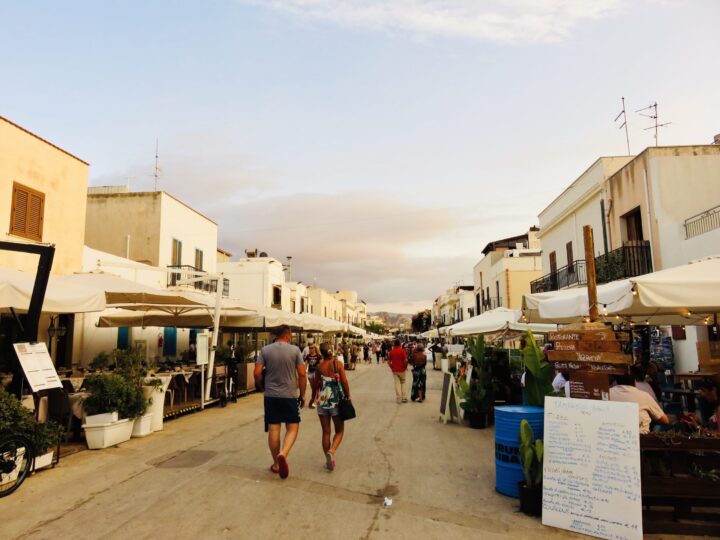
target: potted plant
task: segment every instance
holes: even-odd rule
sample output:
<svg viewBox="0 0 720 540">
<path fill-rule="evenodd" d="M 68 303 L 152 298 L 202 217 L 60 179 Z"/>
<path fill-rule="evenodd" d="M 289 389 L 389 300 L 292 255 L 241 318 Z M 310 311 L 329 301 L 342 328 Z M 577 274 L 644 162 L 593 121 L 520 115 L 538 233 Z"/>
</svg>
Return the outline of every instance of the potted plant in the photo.
<svg viewBox="0 0 720 540">
<path fill-rule="evenodd" d="M 107 353 L 103 351 L 96 355 L 90 363 L 89 368 L 94 371 L 102 371 L 108 368 L 109 364 L 110 366 L 111 356 Z"/>
<path fill-rule="evenodd" d="M 141 391 L 146 402 L 145 412 L 135 418 L 131 437 L 143 437 L 153 432 L 153 419 L 156 414 L 162 416 L 162 400 L 159 400 L 161 407 L 153 407 L 154 401 L 153 397 L 162 392 L 162 381 L 156 378 L 146 378 L 152 366 L 146 359 L 145 355 L 136 350 L 115 350 L 117 373 L 124 377 Z"/>
<path fill-rule="evenodd" d="M 542 486 L 543 464 L 543 443 L 542 439 L 536 439 L 532 428 L 526 419 L 523 419 L 520 424 L 519 447 L 519 455 L 525 480 L 519 484 L 520 510 L 527 515 L 539 517 L 542 513 Z"/>
<path fill-rule="evenodd" d="M 492 383 L 489 371 L 488 360 L 485 354 L 485 343 L 484 338 L 481 334 L 477 339 L 468 338 L 468 349 L 473 359 L 473 367 L 469 384 L 464 377 L 459 380 L 460 397 L 464 399 L 460 404 L 471 427 L 477 429 L 487 428 L 489 415 L 494 399 Z"/>
<path fill-rule="evenodd" d="M 552 382 L 554 373 L 554 369 L 552 365 L 545 357 L 543 353 L 538 346 L 531 331 L 528 331 L 525 340 L 525 346 L 523 349 L 523 359 L 525 366 L 525 398 L 527 405 L 540 407 L 544 407 L 545 397 L 554 393 Z"/>
<path fill-rule="evenodd" d="M 93 449 L 106 448 L 130 440 L 135 418 L 144 414 L 147 404 L 140 388 L 119 374 L 109 374 L 107 375 L 93 375 L 87 378 L 85 384 L 90 394 L 84 401 L 85 412 L 90 416 L 105 414 L 114 416 L 117 420 L 112 419 L 102 423 L 94 423 L 86 422 L 83 426 L 85 431 L 88 448 Z"/>
</svg>

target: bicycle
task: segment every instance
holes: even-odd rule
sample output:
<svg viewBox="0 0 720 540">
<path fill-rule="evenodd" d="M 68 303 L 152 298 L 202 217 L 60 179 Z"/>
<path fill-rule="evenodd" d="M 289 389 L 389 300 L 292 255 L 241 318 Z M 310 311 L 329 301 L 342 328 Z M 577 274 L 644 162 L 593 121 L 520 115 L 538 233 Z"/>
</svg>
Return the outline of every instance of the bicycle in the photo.
<svg viewBox="0 0 720 540">
<path fill-rule="evenodd" d="M 30 472 L 34 456 L 34 451 L 31 442 L 24 437 L 10 434 L 0 437 L 0 498 L 7 496 L 11 494 L 18 489 Z"/>
</svg>

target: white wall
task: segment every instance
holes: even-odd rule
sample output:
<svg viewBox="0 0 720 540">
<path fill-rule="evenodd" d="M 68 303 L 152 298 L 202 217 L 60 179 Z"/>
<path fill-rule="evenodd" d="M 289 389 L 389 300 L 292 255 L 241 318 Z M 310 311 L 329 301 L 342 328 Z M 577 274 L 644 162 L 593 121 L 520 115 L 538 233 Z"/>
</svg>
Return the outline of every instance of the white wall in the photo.
<svg viewBox="0 0 720 540">
<path fill-rule="evenodd" d="M 217 267 L 218 271 L 223 273 L 229 281 L 230 289 L 230 298 L 236 299 L 246 303 L 250 307 L 257 306 L 272 307 L 273 293 L 273 286 L 280 286 L 283 290 L 282 299 L 283 309 L 289 310 L 289 288 L 285 284 L 285 276 L 281 263 L 275 259 L 267 257 L 261 258 L 246 258 L 227 263 L 218 263 Z"/>
</svg>

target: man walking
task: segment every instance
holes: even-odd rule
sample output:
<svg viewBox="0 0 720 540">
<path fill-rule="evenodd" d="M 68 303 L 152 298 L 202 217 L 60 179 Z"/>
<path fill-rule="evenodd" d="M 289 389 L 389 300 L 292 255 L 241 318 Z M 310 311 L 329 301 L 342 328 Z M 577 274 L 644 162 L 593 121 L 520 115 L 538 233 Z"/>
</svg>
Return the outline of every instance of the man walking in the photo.
<svg viewBox="0 0 720 540">
<path fill-rule="evenodd" d="M 300 409 L 304 406 L 307 381 L 306 368 L 300 349 L 290 343 L 292 333 L 289 326 L 283 325 L 275 330 L 276 338 L 275 342 L 263 348 L 257 358 L 254 373 L 256 386 L 264 391 L 265 426 L 268 433 L 268 443 L 273 459 L 272 471 L 284 479 L 289 475 L 288 456 L 298 435 L 300 419 Z M 286 432 L 281 446 L 281 425 L 286 424 Z"/>
<path fill-rule="evenodd" d="M 408 359 L 407 354 L 401 345 L 400 340 L 395 340 L 394 347 L 389 353 L 388 358 L 388 364 L 392 372 L 395 386 L 396 398 L 397 403 L 405 403 L 408 401 L 407 397 L 406 382 L 406 374 L 408 363 Z"/>
</svg>

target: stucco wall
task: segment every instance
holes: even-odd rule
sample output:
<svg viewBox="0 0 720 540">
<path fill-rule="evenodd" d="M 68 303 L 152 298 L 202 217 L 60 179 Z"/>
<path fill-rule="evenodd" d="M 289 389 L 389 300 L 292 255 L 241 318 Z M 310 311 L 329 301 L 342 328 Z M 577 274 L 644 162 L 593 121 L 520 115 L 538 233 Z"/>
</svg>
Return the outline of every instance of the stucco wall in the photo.
<svg viewBox="0 0 720 540">
<path fill-rule="evenodd" d="M 229 263 L 218 263 L 217 271 L 222 273 L 229 280 L 230 288 L 230 298 L 236 299 L 246 303 L 248 307 L 259 306 L 272 307 L 273 293 L 273 286 L 278 286 L 282 288 L 283 307 L 289 306 L 289 288 L 285 286 L 285 277 L 281 263 L 275 259 L 269 258 L 245 258 Z"/>
<path fill-rule="evenodd" d="M 172 239 L 179 239 L 182 243 L 182 265 L 195 266 L 195 249 L 203 250 L 203 270 L 209 273 L 215 273 L 217 266 L 217 224 L 164 192 L 161 201 L 160 237 L 159 252 L 159 266 L 167 266 L 172 264 Z"/>
<path fill-rule="evenodd" d="M 89 165 L 57 148 L 0 117 L 0 228 L 2 240 L 26 243 L 35 243 L 25 238 L 9 235 L 13 184 L 15 182 L 44 193 L 45 197 L 42 242 L 55 244 L 56 248 L 52 272 L 56 274 L 66 274 L 79 271 L 82 265 L 82 248 L 84 244 L 86 196 Z M 37 256 L 0 252 L 0 266 L 10 267 L 26 271 L 35 271 L 37 264 Z"/>
</svg>

